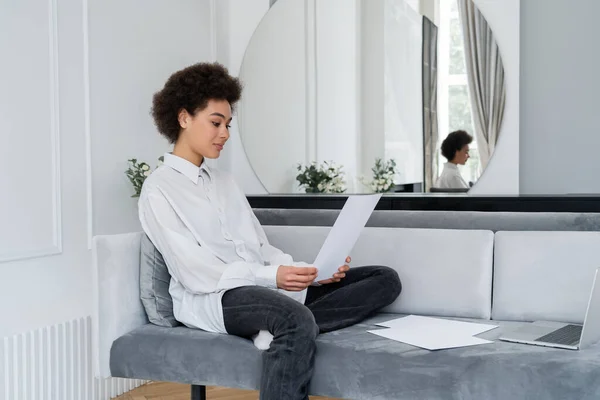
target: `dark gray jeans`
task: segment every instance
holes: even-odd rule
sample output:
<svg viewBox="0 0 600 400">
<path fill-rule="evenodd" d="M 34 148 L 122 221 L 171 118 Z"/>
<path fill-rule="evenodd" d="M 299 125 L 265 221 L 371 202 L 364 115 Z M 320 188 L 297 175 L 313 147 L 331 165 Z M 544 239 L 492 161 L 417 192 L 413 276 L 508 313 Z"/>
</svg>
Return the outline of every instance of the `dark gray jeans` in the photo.
<svg viewBox="0 0 600 400">
<path fill-rule="evenodd" d="M 305 306 L 276 291 L 258 286 L 246 286 L 227 291 L 222 299 L 225 328 L 229 334 L 249 338 L 261 330 L 267 330 L 275 336 L 270 348 L 263 353 L 263 365 L 260 390 L 260 400 L 308 399 L 308 387 L 312 376 L 316 346 L 315 340 L 318 334 L 343 328 L 358 323 L 381 308 L 390 304 L 397 298 L 401 291 L 401 283 L 397 273 L 391 268 L 380 266 L 363 267 L 351 268 L 341 282 L 325 285 L 308 287 Z"/>
</svg>

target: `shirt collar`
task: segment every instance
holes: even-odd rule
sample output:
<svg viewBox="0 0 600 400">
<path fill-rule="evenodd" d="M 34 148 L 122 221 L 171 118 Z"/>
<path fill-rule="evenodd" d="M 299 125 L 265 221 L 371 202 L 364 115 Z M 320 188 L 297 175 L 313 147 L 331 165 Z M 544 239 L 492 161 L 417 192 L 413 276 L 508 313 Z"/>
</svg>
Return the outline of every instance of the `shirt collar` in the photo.
<svg viewBox="0 0 600 400">
<path fill-rule="evenodd" d="M 458 170 L 458 165 L 455 164 L 451 162 L 447 162 L 446 165 L 448 168 Z"/>
<path fill-rule="evenodd" d="M 181 173 L 188 178 L 197 185 L 201 170 L 204 170 L 208 175 L 211 179 L 211 173 L 210 169 L 204 159 L 200 167 L 182 158 L 171 153 L 165 153 L 163 163 L 168 166 Z"/>
</svg>

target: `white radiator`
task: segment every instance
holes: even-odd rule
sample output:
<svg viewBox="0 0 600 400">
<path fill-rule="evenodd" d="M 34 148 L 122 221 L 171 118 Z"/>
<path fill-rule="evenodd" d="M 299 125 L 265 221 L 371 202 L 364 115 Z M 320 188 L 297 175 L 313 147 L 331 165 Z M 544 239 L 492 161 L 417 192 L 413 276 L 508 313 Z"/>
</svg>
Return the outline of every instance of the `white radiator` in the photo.
<svg viewBox="0 0 600 400">
<path fill-rule="evenodd" d="M 5 338 L 0 343 L 0 400 L 108 400 L 144 384 L 147 381 L 115 378 L 103 380 L 94 378 L 92 364 L 91 317 L 79 319 Z"/>
</svg>

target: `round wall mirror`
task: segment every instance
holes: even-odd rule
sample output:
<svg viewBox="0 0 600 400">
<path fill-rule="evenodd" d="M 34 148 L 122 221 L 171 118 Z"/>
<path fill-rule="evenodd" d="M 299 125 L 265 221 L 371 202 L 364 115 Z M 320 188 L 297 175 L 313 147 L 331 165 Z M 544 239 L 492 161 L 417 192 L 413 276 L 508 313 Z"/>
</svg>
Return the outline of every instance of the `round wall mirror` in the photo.
<svg viewBox="0 0 600 400">
<path fill-rule="evenodd" d="M 246 50 L 240 73 L 245 89 L 238 107 L 238 121 L 243 146 L 253 170 L 269 193 L 460 192 L 465 192 L 476 183 L 492 157 L 502 122 L 506 94 L 502 59 L 492 31 L 472 0 L 295 0 L 294 0 L 271 1 L 271 7 L 257 28 Z"/>
</svg>

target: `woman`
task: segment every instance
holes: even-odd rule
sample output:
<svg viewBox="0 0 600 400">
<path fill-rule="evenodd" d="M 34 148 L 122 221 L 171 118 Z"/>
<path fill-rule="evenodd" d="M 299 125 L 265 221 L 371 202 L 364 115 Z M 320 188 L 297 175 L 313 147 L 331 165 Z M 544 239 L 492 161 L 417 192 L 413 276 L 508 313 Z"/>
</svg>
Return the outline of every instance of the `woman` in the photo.
<svg viewBox="0 0 600 400">
<path fill-rule="evenodd" d="M 449 161 L 444 164 L 443 170 L 434 187 L 444 189 L 469 189 L 469 185 L 462 177 L 457 165 L 465 165 L 469 157 L 469 145 L 473 140 L 472 136 L 462 130 L 458 130 L 449 134 L 442 143 L 441 148 L 441 154 Z"/>
<path fill-rule="evenodd" d="M 292 260 L 291 256 L 270 245 L 245 196 L 228 173 L 207 166 L 204 160 L 218 158 L 230 136 L 229 130 L 232 119 L 232 108 L 241 96 L 241 83 L 218 64 L 199 63 L 177 72 L 168 79 L 163 89 L 154 95 L 152 113 L 158 131 L 174 144 L 173 152 L 165 154 L 164 163 L 145 180 L 139 200 L 139 215 L 144 230 L 164 258 L 171 276 L 170 292 L 173 298 L 175 318 L 188 327 L 251 338 L 261 331 L 270 333 L 274 338 L 264 353 L 260 398 L 272 400 L 307 399 L 316 348 L 315 341 L 318 334 L 346 327 L 362 320 L 395 300 L 402 289 L 397 273 L 388 267 L 365 267 L 349 269 L 348 265 L 341 266 L 334 276 L 315 285 L 316 267 Z"/>
</svg>

